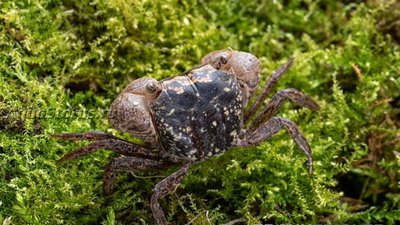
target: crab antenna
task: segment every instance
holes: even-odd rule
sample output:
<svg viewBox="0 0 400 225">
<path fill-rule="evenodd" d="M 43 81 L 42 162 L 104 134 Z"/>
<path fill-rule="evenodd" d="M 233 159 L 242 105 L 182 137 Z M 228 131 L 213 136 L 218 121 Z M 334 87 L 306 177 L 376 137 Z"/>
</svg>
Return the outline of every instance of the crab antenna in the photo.
<svg viewBox="0 0 400 225">
<path fill-rule="evenodd" d="M 245 114 L 244 116 L 244 120 L 245 124 L 251 117 L 255 115 L 255 113 L 259 108 L 271 90 L 276 84 L 278 80 L 282 75 L 286 73 L 294 61 L 294 59 L 290 58 L 286 63 L 274 71 L 270 77 L 265 87 L 262 92 L 257 98 L 254 103 L 250 108 Z"/>
</svg>

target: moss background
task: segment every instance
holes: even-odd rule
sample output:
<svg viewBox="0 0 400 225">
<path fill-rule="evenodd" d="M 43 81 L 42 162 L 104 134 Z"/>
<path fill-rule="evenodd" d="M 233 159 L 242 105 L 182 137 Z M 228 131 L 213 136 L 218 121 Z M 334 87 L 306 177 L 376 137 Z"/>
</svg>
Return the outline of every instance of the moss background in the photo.
<svg viewBox="0 0 400 225">
<path fill-rule="evenodd" d="M 400 5 L 397 1 L 259 0 L 181 1 L 93 0 L 1 0 L 0 5 L 0 224 L 153 224 L 148 201 L 153 185 L 176 169 L 143 173 L 119 175 L 117 191 L 109 198 L 102 196 L 102 169 L 115 154 L 103 150 L 62 165 L 55 163 L 64 154 L 85 144 L 50 139 L 49 134 L 65 132 L 107 131 L 124 138 L 130 137 L 110 128 L 105 111 L 122 88 L 134 79 L 144 76 L 163 78 L 178 74 L 198 64 L 202 56 L 209 52 L 229 47 L 250 52 L 259 57 L 263 65 L 262 86 L 272 71 L 291 57 L 296 57 L 295 65 L 279 82 L 278 89 L 292 87 L 304 91 L 321 105 L 321 111 L 317 114 L 287 103 L 279 114 L 297 123 L 309 141 L 314 153 L 315 173 L 313 177 L 307 176 L 306 159 L 285 132 L 256 148 L 234 149 L 223 155 L 194 166 L 177 191 L 161 201 L 169 221 L 175 224 L 222 224 L 237 219 L 248 224 L 267 223 L 373 223 L 394 224 L 400 220 L 400 14 Z"/>
</svg>

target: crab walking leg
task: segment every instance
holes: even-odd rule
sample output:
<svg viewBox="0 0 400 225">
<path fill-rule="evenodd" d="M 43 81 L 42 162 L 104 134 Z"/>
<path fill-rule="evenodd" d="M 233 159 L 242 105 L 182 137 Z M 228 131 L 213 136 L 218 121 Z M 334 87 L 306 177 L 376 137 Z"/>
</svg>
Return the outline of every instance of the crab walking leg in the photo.
<svg viewBox="0 0 400 225">
<path fill-rule="evenodd" d="M 249 127 L 249 131 L 251 132 L 255 130 L 264 122 L 268 120 L 276 114 L 286 99 L 289 99 L 299 105 L 311 109 L 309 110 L 318 111 L 320 106 L 310 98 L 301 92 L 292 88 L 288 88 L 290 89 L 285 89 L 280 91 L 273 96 L 267 104 L 263 111 L 256 117 Z"/>
<path fill-rule="evenodd" d="M 286 73 L 292 64 L 294 60 L 293 59 L 289 59 L 286 63 L 274 71 L 271 76 L 262 92 L 257 98 L 253 104 L 245 114 L 244 117 L 244 121 L 245 123 L 254 115 L 257 110 L 261 105 L 271 90 L 276 84 L 281 76 Z"/>
<path fill-rule="evenodd" d="M 55 138 L 59 138 L 65 140 L 77 141 L 82 140 L 101 140 L 113 138 L 117 138 L 116 137 L 108 133 L 103 132 L 99 131 L 90 131 L 92 132 L 78 133 L 67 133 L 51 134 L 51 137 Z"/>
<path fill-rule="evenodd" d="M 145 158 L 149 158 L 158 159 L 163 158 L 162 155 L 151 151 L 142 146 L 137 145 L 133 143 L 125 141 L 119 139 L 109 138 L 111 139 L 100 140 L 93 142 L 82 148 L 73 151 L 67 154 L 60 159 L 59 162 L 62 162 L 80 157 L 89 154 L 98 150 L 104 148 L 123 155 L 133 156 Z"/>
<path fill-rule="evenodd" d="M 307 141 L 303 135 L 298 128 L 296 124 L 289 120 L 282 118 L 278 117 L 274 117 L 260 127 L 248 137 L 248 143 L 254 145 L 266 140 L 270 138 L 279 131 L 283 128 L 288 132 L 291 137 L 307 157 L 308 158 L 309 174 L 312 174 L 313 170 L 312 152 L 310 147 Z"/>
<path fill-rule="evenodd" d="M 120 156 L 120 157 L 113 159 L 104 170 L 103 181 L 103 189 L 105 194 L 107 195 L 111 194 L 114 187 L 117 174 L 117 172 L 124 171 L 143 171 L 151 169 L 157 169 L 166 168 L 174 164 L 173 163 L 164 161 L 157 161 L 153 160 L 134 157 L 128 156 Z"/>
<path fill-rule="evenodd" d="M 166 225 L 167 223 L 165 215 L 158 201 L 161 198 L 172 192 L 178 185 L 186 174 L 187 174 L 190 163 L 185 163 L 182 168 L 172 174 L 164 179 L 156 185 L 153 189 L 153 195 L 152 193 L 150 204 L 154 219 L 155 219 L 157 225 Z"/>
</svg>

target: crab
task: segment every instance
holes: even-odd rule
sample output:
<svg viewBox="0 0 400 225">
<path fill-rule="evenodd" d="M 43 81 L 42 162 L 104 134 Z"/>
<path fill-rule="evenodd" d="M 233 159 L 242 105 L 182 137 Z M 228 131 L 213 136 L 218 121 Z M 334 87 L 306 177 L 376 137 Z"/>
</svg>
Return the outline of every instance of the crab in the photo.
<svg viewBox="0 0 400 225">
<path fill-rule="evenodd" d="M 260 95 L 249 105 L 250 100 L 256 91 L 259 83 L 261 68 L 261 64 L 258 58 L 250 53 L 228 49 L 213 52 L 202 58 L 201 64 L 177 76 L 158 81 L 152 78 L 145 77 L 133 81 L 122 91 L 112 104 L 109 113 L 109 120 L 112 126 L 119 131 L 126 132 L 143 140 L 143 144 L 132 143 L 104 132 L 95 131 L 83 133 L 66 133 L 54 134 L 53 137 L 69 140 L 89 140 L 93 142 L 82 148 L 71 152 L 60 159 L 61 162 L 77 158 L 103 148 L 117 153 L 121 156 L 113 158 L 104 171 L 103 186 L 105 194 L 110 194 L 115 186 L 117 173 L 121 171 L 143 171 L 153 169 L 162 169 L 177 165 L 181 166 L 178 170 L 165 178 L 155 185 L 150 201 L 151 210 L 156 224 L 167 224 L 167 220 L 159 203 L 159 199 L 172 192 L 180 183 L 191 165 L 223 153 L 231 148 L 252 146 L 257 145 L 270 138 L 280 130 L 285 129 L 307 158 L 309 175 L 313 173 L 312 151 L 307 141 L 294 122 L 287 119 L 275 116 L 284 102 L 288 99 L 299 105 L 315 111 L 319 110 L 318 104 L 300 91 L 290 88 L 278 91 L 264 106 L 265 99 L 278 80 L 289 68 L 293 64 L 293 59 L 288 60 L 285 64 L 274 71 Z"/>
</svg>

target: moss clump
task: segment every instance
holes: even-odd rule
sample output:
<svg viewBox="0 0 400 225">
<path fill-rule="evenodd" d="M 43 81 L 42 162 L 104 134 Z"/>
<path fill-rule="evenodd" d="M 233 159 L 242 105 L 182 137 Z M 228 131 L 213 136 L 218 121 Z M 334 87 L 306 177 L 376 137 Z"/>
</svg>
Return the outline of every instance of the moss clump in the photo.
<svg viewBox="0 0 400 225">
<path fill-rule="evenodd" d="M 279 83 L 279 88 L 292 87 L 301 90 L 316 99 L 322 107 L 318 115 L 287 103 L 279 114 L 296 122 L 310 142 L 314 152 L 315 172 L 313 177 L 308 176 L 304 157 L 284 132 L 259 147 L 232 150 L 221 156 L 194 166 L 176 193 L 166 198 L 162 203 L 169 220 L 181 225 L 191 221 L 195 224 L 213 223 L 218 225 L 241 217 L 248 223 L 371 223 L 378 222 L 392 224 L 400 220 L 400 141 L 400 58 L 398 40 L 399 4 L 394 1 L 371 1 L 355 3 L 344 1 L 213 1 L 142 1 L 138 0 L 98 1 L 41 0 L 25 1 L 4 0 L 0 5 L 0 222 L 18 224 L 153 224 L 148 202 L 152 186 L 161 179 L 153 174 L 166 175 L 174 171 L 144 173 L 145 178 L 124 174 L 119 177 L 118 190 L 110 199 L 102 196 L 101 185 L 102 169 L 114 154 L 102 151 L 61 166 L 55 163 L 63 154 L 84 144 L 62 142 L 48 138 L 51 133 L 98 130 L 109 131 L 126 138 L 127 136 L 110 129 L 105 112 L 114 98 L 130 80 L 145 76 L 163 78 L 177 74 L 197 64 L 202 56 L 211 51 L 229 47 L 251 52 L 261 59 L 263 66 L 262 86 L 268 74 L 290 57 L 296 57 L 295 65 Z"/>
</svg>

